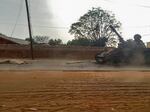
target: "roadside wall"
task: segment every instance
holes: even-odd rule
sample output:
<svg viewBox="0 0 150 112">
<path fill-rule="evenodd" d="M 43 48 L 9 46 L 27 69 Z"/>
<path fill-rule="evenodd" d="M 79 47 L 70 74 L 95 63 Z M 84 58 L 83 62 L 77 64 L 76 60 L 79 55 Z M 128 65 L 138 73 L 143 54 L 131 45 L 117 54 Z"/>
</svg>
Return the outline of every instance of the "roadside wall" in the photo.
<svg viewBox="0 0 150 112">
<path fill-rule="evenodd" d="M 42 58 L 59 59 L 94 59 L 95 54 L 96 54 L 100 51 L 104 49 L 104 48 L 92 47 L 70 46 L 56 46 L 40 45 L 35 45 L 34 48 L 34 57 L 38 59 L 38 58 Z M 29 58 L 31 57 L 30 52 L 30 46 L 22 45 L 10 45 L 6 44 L 8 45 L 0 45 L 0 58 Z M 111 48 L 105 48 L 107 49 L 113 49 Z"/>
</svg>

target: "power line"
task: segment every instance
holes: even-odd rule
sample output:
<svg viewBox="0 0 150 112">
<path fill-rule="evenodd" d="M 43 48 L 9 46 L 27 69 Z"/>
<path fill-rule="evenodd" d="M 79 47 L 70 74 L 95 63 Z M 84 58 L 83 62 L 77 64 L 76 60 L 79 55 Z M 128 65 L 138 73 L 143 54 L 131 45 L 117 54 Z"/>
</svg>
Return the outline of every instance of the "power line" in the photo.
<svg viewBox="0 0 150 112">
<path fill-rule="evenodd" d="M 34 27 L 38 27 L 50 29 L 59 29 L 57 30 L 62 29 L 66 30 L 70 29 L 70 27 L 58 26 L 59 27 L 55 26 L 50 27 L 52 26 L 39 25 L 31 25 Z M 140 28 L 149 28 L 150 26 L 150 25 L 142 25 L 140 26 L 123 26 L 126 28 L 137 28 L 135 29 Z M 26 25 L 22 23 L 20 23 L 16 24 L 21 26 L 28 27 Z M 12 24 L 14 23 L 6 23 L 8 22 L 2 23 L 0 21 L 0 24 L 10 24 L 8 25 Z"/>
<path fill-rule="evenodd" d="M 12 37 L 14 33 L 18 22 L 23 8 L 23 2 L 24 4 L 23 0 L 20 1 L 20 6 L 19 10 L 15 24 L 13 29 L 11 33 L 11 37 Z"/>
<path fill-rule="evenodd" d="M 103 0 L 103 1 L 111 3 L 116 3 L 116 1 L 110 0 Z"/>
<path fill-rule="evenodd" d="M 54 29 L 59 30 L 59 29 L 68 30 L 70 29 L 70 27 L 58 26 L 59 27 L 55 26 L 50 27 L 52 26 L 39 25 L 32 25 L 33 27 L 37 27 L 50 29 Z M 123 26 L 126 28 L 136 28 L 134 29 L 141 28 L 150 28 L 150 25 L 145 25 L 141 26 Z M 27 27 L 25 24 L 21 23 L 18 23 L 20 24 L 16 24 L 22 26 Z M 0 23 L 1 24 L 14 24 L 12 23 Z"/>
<path fill-rule="evenodd" d="M 140 28 L 141 29 L 146 28 L 150 28 L 150 25 L 144 25 L 142 26 L 123 26 L 126 28 L 139 29 Z"/>
<path fill-rule="evenodd" d="M 150 6 L 146 5 L 136 5 L 143 8 L 150 8 Z"/>
<path fill-rule="evenodd" d="M 62 26 L 55 27 L 57 26 L 54 26 L 50 27 L 52 26 L 39 25 L 31 25 L 34 27 L 38 27 L 52 29 L 64 29 L 65 30 L 70 28 L 68 27 L 62 27 L 64 26 L 60 27 Z M 27 27 L 25 24 L 20 23 L 16 24 L 22 26 Z M 4 22 L 6 23 L 0 23 L 1 24 L 8 24 L 9 25 L 14 23 L 10 23 Z"/>
<path fill-rule="evenodd" d="M 145 36 L 150 36 L 150 34 L 143 34 L 142 36 L 147 37 Z"/>
<path fill-rule="evenodd" d="M 137 3 L 133 3 L 129 2 L 131 3 L 127 3 L 124 5 L 129 5 L 127 4 L 134 6 L 144 8 L 150 8 L 150 5 L 142 5 Z M 103 0 L 103 1 L 115 4 L 119 3 L 117 2 L 112 0 Z M 119 4 L 119 5 L 120 5 L 121 4 Z"/>
<path fill-rule="evenodd" d="M 47 26 L 37 25 L 33 25 L 36 27 L 41 27 L 53 29 L 67 29 L 68 31 L 69 27 L 53 27 Z"/>
</svg>

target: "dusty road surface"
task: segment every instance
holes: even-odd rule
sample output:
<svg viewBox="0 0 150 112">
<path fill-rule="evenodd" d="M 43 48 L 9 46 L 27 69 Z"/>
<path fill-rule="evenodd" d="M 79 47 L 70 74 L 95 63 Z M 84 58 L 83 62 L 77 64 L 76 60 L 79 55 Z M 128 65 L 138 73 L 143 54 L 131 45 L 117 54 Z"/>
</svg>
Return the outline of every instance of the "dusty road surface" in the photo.
<svg viewBox="0 0 150 112">
<path fill-rule="evenodd" d="M 150 66 L 143 66 L 123 65 L 117 66 L 107 65 L 103 65 L 97 64 L 95 60 L 75 60 L 53 59 L 42 59 L 32 60 L 24 59 L 26 60 L 18 59 L 0 59 L 0 70 L 30 70 L 38 70 L 55 71 L 88 71 L 121 71 L 150 71 Z M 20 64 L 18 63 L 23 63 L 21 62 L 25 62 L 24 64 Z"/>
<path fill-rule="evenodd" d="M 133 71 L 113 72 L 67 72 L 37 71 L 0 71 L 0 112 L 150 112 L 150 72 L 137 72 Z"/>
</svg>

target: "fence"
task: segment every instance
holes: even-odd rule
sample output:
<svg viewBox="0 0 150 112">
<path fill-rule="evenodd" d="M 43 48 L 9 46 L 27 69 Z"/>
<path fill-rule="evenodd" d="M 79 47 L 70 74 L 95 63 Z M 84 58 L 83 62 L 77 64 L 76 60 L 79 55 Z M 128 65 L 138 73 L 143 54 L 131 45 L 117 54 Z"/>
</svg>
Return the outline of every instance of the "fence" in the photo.
<svg viewBox="0 0 150 112">
<path fill-rule="evenodd" d="M 38 58 L 42 58 L 59 59 L 94 59 L 95 54 L 104 49 L 104 48 L 93 47 L 89 47 L 73 46 L 56 46 L 40 45 L 35 45 L 34 48 L 34 57 L 38 59 Z M 0 58 L 29 58 L 31 57 L 30 50 L 30 46 L 22 45 L 0 45 Z M 108 48 L 106 49 L 110 49 L 112 48 Z"/>
</svg>

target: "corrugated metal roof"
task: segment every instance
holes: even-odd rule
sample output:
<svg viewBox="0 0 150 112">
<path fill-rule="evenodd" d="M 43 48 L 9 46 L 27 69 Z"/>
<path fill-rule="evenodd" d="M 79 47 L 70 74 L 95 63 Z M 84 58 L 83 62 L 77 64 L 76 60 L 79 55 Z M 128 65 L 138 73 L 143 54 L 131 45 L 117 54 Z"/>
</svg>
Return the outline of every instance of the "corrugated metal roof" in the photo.
<svg viewBox="0 0 150 112">
<path fill-rule="evenodd" d="M 3 35 L 0 34 L 0 38 L 2 38 L 13 42 L 17 44 L 24 45 L 28 45 L 30 43 L 27 41 L 22 39 L 14 38 Z"/>
</svg>

